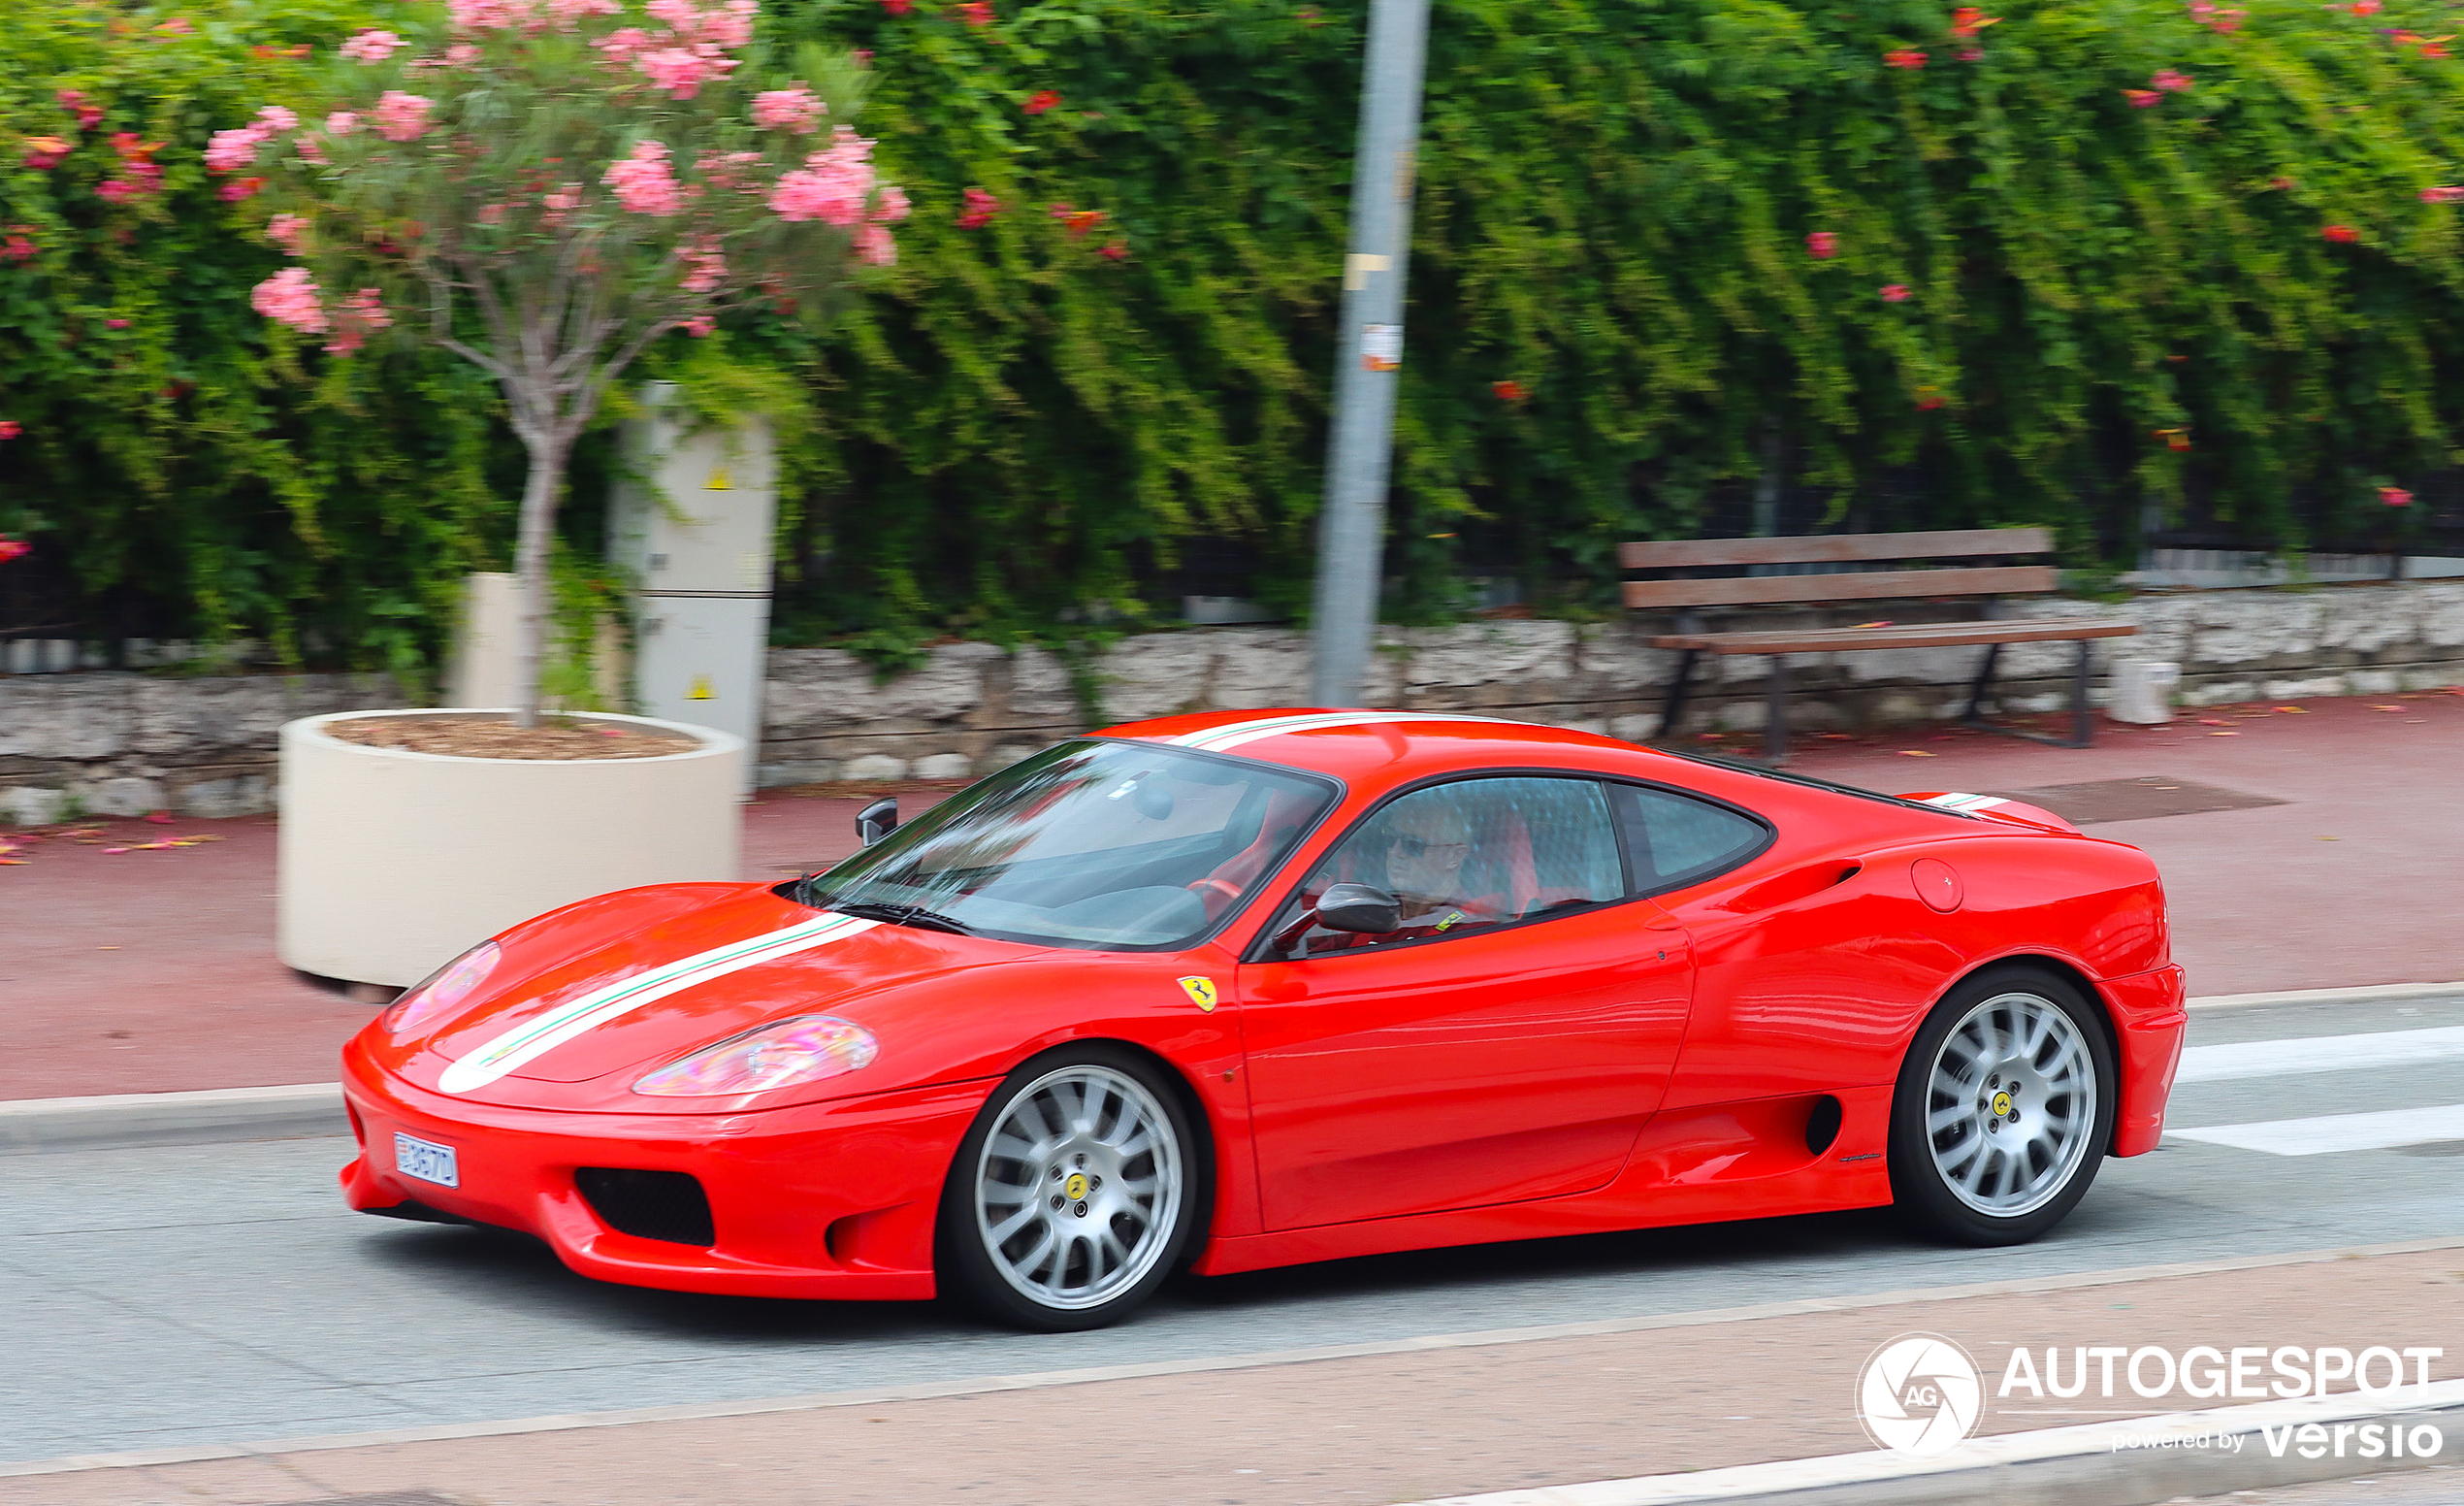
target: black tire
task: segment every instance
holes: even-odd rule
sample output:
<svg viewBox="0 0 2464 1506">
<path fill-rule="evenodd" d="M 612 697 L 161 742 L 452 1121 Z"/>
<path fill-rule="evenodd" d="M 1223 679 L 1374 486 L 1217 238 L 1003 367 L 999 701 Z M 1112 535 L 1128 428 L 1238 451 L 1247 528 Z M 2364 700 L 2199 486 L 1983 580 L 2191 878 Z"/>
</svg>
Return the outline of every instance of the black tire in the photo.
<svg viewBox="0 0 2464 1506">
<path fill-rule="evenodd" d="M 1121 1046 L 1097 1043 L 1057 1048 L 1020 1065 L 992 1092 L 962 1139 L 944 1184 L 936 1230 L 936 1277 L 942 1294 L 994 1322 L 1035 1331 L 1072 1331 L 1111 1326 L 1143 1305 L 1183 1262 L 1212 1199 L 1210 1157 L 1177 1085 L 1151 1060 Z M 1090 1080 L 1111 1083 L 1122 1105 L 1115 1118 L 1098 1109 L 1088 1136 L 1056 1135 L 1059 1150 L 1030 1157 L 986 1153 L 997 1130 L 1023 1098 L 1036 1100 L 1023 1111 L 1042 1123 L 1068 1106 L 1071 1089 Z M 1101 1139 L 1107 1124 L 1119 1132 L 1132 1105 L 1170 1137 L 1169 1156 L 1159 1140 L 1145 1158 L 1109 1153 Z M 1043 1227 L 1062 1248 L 1048 1284 L 1013 1271 L 1038 1249 L 1034 1232 Z M 1107 1233 L 1129 1254 L 1106 1276 L 1102 1241 Z M 1027 1221 L 1008 1241 L 995 1240 L 991 1206 L 1003 1221 Z M 1136 1196 L 1143 1170 L 1157 1186 L 1144 1216 Z M 1083 1270 L 1088 1278 L 1081 1292 L 1068 1291 L 1069 1272 Z M 1048 1202 L 1074 1185 L 1081 1195 L 1053 1208 Z M 1021 1200 L 1004 1200 L 1032 1181 L 1036 1195 Z M 1144 1090 L 1143 1098 L 1119 1087 L 1123 1079 Z M 1109 1213 L 1104 1174 L 1114 1170 Z M 1022 1143 L 1006 1133 L 1002 1145 Z M 1134 1228 L 1135 1243 L 1120 1236 Z"/>
<path fill-rule="evenodd" d="M 1897 1208 L 1923 1232 L 1961 1244 L 1996 1247 L 2032 1241 L 2059 1223 L 2087 1193 L 2111 1143 L 2120 1082 L 2105 1020 L 2074 982 L 2048 967 L 2008 964 L 1960 982 L 1932 1010 L 1913 1037 L 1895 1087 L 1887 1158 Z M 2031 1057 L 2024 1042 L 2031 1022 L 2045 1031 Z M 2018 1063 L 2007 1097 L 1997 1063 Z M 2081 1114 L 2075 1095 L 2091 1084 L 2094 1102 Z M 2039 1069 L 2046 1060 L 2067 1069 L 2052 1079 Z M 2074 1041 L 2086 1058 L 2085 1073 L 2066 1050 Z M 1929 1130 L 1929 1118 L 1968 1113 Z M 2057 1133 L 2060 1150 L 2038 1152 Z M 2069 1036 L 2047 1010 L 2068 1022 Z"/>
</svg>

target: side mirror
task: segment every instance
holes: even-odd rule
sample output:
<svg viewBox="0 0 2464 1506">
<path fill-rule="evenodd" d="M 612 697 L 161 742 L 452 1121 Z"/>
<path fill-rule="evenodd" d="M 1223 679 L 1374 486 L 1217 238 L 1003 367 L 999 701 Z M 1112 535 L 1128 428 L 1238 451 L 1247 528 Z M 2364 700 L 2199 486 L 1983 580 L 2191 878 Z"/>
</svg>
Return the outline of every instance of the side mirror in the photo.
<svg viewBox="0 0 2464 1506">
<path fill-rule="evenodd" d="M 1399 902 L 1396 897 L 1372 885 L 1354 882 L 1332 884 L 1321 896 L 1315 908 L 1316 923 L 1328 929 L 1369 934 L 1387 934 L 1400 928 Z"/>
<path fill-rule="evenodd" d="M 1328 886 L 1313 907 L 1307 909 L 1277 933 L 1270 944 L 1279 954 L 1293 945 L 1313 925 L 1334 930 L 1372 934 L 1389 933 L 1400 928 L 1399 901 L 1393 895 L 1370 885 L 1354 882 L 1342 882 Z"/>
<path fill-rule="evenodd" d="M 896 796 L 885 796 L 863 807 L 856 816 L 856 827 L 862 844 L 868 846 L 875 844 L 895 830 L 899 819 Z"/>
</svg>

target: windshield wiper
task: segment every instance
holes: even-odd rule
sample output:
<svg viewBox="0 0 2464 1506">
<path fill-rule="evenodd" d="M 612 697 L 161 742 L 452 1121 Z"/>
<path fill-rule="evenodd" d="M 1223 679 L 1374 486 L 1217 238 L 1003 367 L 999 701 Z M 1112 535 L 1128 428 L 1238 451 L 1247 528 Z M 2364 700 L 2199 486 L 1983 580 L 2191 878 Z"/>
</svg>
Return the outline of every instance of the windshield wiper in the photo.
<svg viewBox="0 0 2464 1506">
<path fill-rule="evenodd" d="M 847 915 L 889 921 L 895 924 L 963 935 L 973 935 L 977 933 L 963 922 L 921 906 L 872 902 L 832 902 L 826 906 Z"/>
</svg>

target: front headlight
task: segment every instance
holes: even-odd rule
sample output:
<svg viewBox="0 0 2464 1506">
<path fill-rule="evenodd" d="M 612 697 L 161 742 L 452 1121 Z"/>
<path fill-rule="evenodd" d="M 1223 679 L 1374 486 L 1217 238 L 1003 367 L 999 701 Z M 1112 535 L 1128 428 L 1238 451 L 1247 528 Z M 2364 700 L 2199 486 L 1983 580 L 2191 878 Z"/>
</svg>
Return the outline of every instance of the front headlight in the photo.
<svg viewBox="0 0 2464 1506">
<path fill-rule="evenodd" d="M 445 1015 L 465 1000 L 489 976 L 501 959 L 501 950 L 493 939 L 471 948 L 398 998 L 380 1018 L 387 1031 L 400 1039 L 440 1023 Z"/>
<path fill-rule="evenodd" d="M 633 1083 L 632 1091 L 639 1095 L 677 1097 L 728 1097 L 760 1092 L 821 1080 L 861 1068 L 877 1059 L 879 1045 L 871 1032 L 848 1021 L 828 1015 L 799 1016 L 759 1027 L 650 1072 Z"/>
</svg>

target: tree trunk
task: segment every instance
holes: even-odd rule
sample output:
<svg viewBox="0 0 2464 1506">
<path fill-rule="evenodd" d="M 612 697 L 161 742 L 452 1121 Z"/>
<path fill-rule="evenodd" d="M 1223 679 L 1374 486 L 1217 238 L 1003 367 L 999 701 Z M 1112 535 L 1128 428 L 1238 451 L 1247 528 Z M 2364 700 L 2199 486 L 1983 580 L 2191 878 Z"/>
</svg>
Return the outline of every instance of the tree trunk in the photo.
<svg viewBox="0 0 2464 1506">
<path fill-rule="evenodd" d="M 552 435 L 525 436 L 531 465 L 521 507 L 516 563 L 518 607 L 515 649 L 516 725 L 526 729 L 535 725 L 542 699 L 541 684 L 545 643 L 551 621 L 549 572 L 553 524 L 567 460 L 567 444 Z"/>
</svg>

